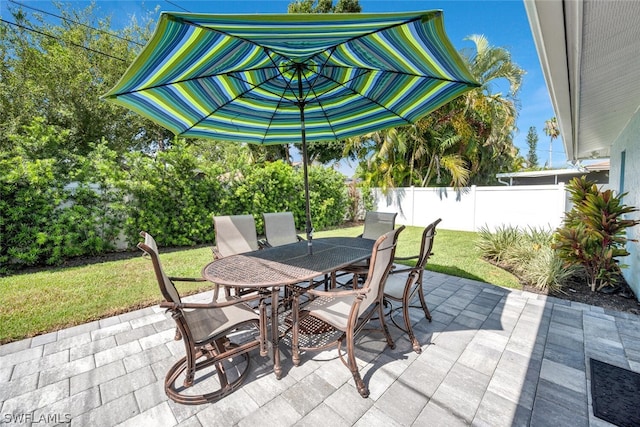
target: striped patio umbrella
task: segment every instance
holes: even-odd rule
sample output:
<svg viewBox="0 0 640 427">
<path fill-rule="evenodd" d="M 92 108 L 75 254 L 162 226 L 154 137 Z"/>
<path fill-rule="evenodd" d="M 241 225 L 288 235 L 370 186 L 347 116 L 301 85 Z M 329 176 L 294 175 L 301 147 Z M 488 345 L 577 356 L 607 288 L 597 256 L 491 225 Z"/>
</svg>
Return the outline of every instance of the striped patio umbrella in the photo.
<svg viewBox="0 0 640 427">
<path fill-rule="evenodd" d="M 306 233 L 311 246 L 311 223 L 309 206 L 306 141 L 338 140 L 382 129 L 410 124 L 470 89 L 478 86 L 445 34 L 441 11 L 378 14 L 289 14 L 267 15 L 220 15 L 164 12 L 151 39 L 115 87 L 102 97 L 139 113 L 180 136 L 261 144 L 301 143 L 304 169 L 307 224 Z"/>
</svg>

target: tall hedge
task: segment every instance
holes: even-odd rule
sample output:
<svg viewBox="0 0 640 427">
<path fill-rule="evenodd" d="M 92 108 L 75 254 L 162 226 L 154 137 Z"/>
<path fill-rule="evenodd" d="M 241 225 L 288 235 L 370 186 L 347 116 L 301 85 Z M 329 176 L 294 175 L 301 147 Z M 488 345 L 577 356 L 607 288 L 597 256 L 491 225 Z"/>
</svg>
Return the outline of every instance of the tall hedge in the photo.
<svg viewBox="0 0 640 427">
<path fill-rule="evenodd" d="M 0 274 L 22 266 L 57 265 L 72 257 L 100 254 L 115 250 L 117 241 L 124 241 L 132 249 L 139 240 L 139 231 L 144 230 L 154 235 L 161 246 L 187 246 L 214 242 L 212 215 L 237 214 L 254 214 L 260 234 L 263 228 L 261 214 L 265 212 L 292 211 L 299 230 L 304 230 L 305 220 L 303 180 L 302 170 L 280 161 L 261 164 L 246 164 L 232 170 L 222 161 L 210 161 L 184 142 L 174 141 L 170 149 L 153 154 L 140 152 L 116 153 L 104 143 L 94 144 L 92 153 L 87 157 L 55 152 L 56 141 L 66 136 L 57 129 L 36 120 L 32 138 L 16 138 L 14 149 L 0 153 Z M 314 227 L 318 229 L 338 225 L 344 220 L 349 201 L 343 176 L 334 169 L 314 166 L 309 169 L 311 209 Z"/>
</svg>

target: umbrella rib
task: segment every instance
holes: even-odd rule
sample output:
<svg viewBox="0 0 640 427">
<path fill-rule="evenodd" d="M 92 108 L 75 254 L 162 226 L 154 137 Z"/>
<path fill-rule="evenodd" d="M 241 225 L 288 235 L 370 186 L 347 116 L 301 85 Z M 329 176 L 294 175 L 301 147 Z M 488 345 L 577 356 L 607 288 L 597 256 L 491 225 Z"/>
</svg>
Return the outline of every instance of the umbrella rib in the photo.
<svg viewBox="0 0 640 427">
<path fill-rule="evenodd" d="M 282 103 L 282 100 L 285 99 L 283 91 L 279 96 L 280 96 L 277 106 L 274 110 L 268 125 L 265 130 L 263 138 L 263 143 L 266 138 L 274 118 L 278 109 Z M 291 83 L 293 79 L 293 74 L 291 78 L 287 83 L 286 78 L 285 80 L 287 88 L 293 92 L 295 96 L 295 91 L 292 90 Z M 279 69 L 275 63 L 272 56 L 269 54 L 270 50 L 265 49 L 266 52 L 270 60 L 274 65 L 275 69 Z M 270 91 L 267 91 L 277 96 L 278 95 Z M 284 77 L 281 72 L 280 74 L 283 78 Z M 250 82 L 246 82 L 244 83 L 251 84 Z M 296 99 L 298 98 L 296 94 Z M 235 77 L 237 76 L 232 76 Z"/>
<path fill-rule="evenodd" d="M 359 39 L 371 36 L 373 34 L 379 33 L 390 29 L 405 25 L 425 18 L 425 15 L 421 15 L 411 19 L 402 21 L 397 23 L 362 34 L 352 37 L 346 40 L 331 46 L 326 47 L 323 51 L 331 50 L 332 52 L 336 50 L 338 46 L 346 44 Z M 429 13 L 429 20 L 441 15 L 441 11 L 437 11 Z M 323 52 L 319 52 L 310 57 L 316 57 Z"/>
<path fill-rule="evenodd" d="M 446 82 L 462 84 L 469 86 L 477 87 L 477 85 L 472 84 L 459 80 L 450 79 L 426 75 L 410 73 L 402 71 L 396 70 L 389 70 L 373 68 L 355 67 L 350 67 L 339 65 L 328 65 L 325 67 L 329 68 L 352 69 L 365 70 L 369 72 L 374 71 L 378 71 L 386 73 L 420 78 L 426 78 Z"/>
<path fill-rule="evenodd" d="M 174 85 L 188 82 L 192 81 L 196 81 L 220 76 L 229 76 L 237 78 L 238 77 L 232 75 L 238 71 L 230 71 L 222 73 L 216 73 L 198 76 L 185 79 L 172 81 L 150 86 L 124 92 L 122 92 L 110 95 L 110 97 L 114 97 L 146 91 Z M 257 67 L 244 70 L 242 72 L 250 72 L 270 69 L 273 67 Z M 239 79 L 243 82 L 245 80 Z"/>
<path fill-rule="evenodd" d="M 322 52 L 331 51 L 326 60 L 325 65 L 338 46 L 378 33 L 397 27 L 411 23 L 416 21 L 425 19 L 425 15 L 421 15 L 411 19 L 403 21 L 356 36 L 331 46 L 326 47 L 321 51 L 309 57 L 310 58 L 314 58 L 319 56 Z M 267 52 L 271 52 L 271 49 L 250 39 L 232 34 L 231 33 L 214 28 L 207 27 L 189 20 L 178 18 L 174 16 L 170 16 L 171 18 L 208 31 L 219 33 L 231 38 L 241 40 L 263 49 Z M 437 11 L 433 12 L 430 12 L 428 18 L 430 20 L 441 15 L 441 11 Z M 288 56 L 282 55 L 284 57 L 291 60 Z M 380 70 L 380 71 L 393 72 L 393 71 Z M 465 83 L 458 81 L 452 81 L 458 83 Z M 444 81 L 450 81 L 452 80 L 442 79 Z M 408 73 L 401 73 L 403 74 L 412 75 Z M 272 60 L 271 56 L 269 55 L 270 59 Z M 274 66 L 278 67 L 275 63 Z"/>
<path fill-rule="evenodd" d="M 344 82 L 337 81 L 334 79 L 332 79 L 325 75 L 324 77 L 338 85 L 343 87 L 348 90 L 362 97 L 367 99 L 374 104 L 378 105 L 378 106 L 387 111 L 393 115 L 401 119 L 411 125 L 411 121 L 394 111 L 385 106 L 376 100 L 364 94 L 354 90 L 353 88 L 346 86 L 346 82 L 347 83 L 363 75 L 375 71 L 368 69 L 362 69 L 363 72 L 355 76 L 348 81 Z M 318 100 L 318 104 L 321 105 L 318 97 L 316 94 L 316 99 Z M 320 96 L 324 95 L 321 92 Z"/>
<path fill-rule="evenodd" d="M 313 93 L 315 98 L 318 102 L 319 107 L 322 111 L 328 125 L 329 126 L 334 137 L 337 141 L 338 138 L 333 125 L 332 124 L 328 116 L 324 107 L 320 101 L 318 96 L 314 88 L 313 84 L 309 83 L 309 81 L 305 76 L 305 79 L 309 85 L 311 93 L 312 91 Z"/>
<path fill-rule="evenodd" d="M 236 79 L 251 86 L 251 88 L 222 104 L 208 114 L 192 124 L 191 126 L 180 133 L 183 134 L 192 129 L 214 114 L 222 108 L 239 99 L 245 95 L 267 83 L 268 81 L 278 77 L 275 76 L 256 85 L 243 79 L 231 72 L 223 74 Z M 284 93 L 278 94 L 268 90 L 266 91 L 281 98 L 278 102 L 278 107 L 282 104 L 282 100 L 285 99 Z M 266 138 L 266 135 L 275 115 L 276 107 L 263 138 L 263 142 Z M 290 82 L 287 82 L 287 87 L 291 90 Z M 270 58 L 273 62 L 273 58 L 269 55 Z M 211 78 L 213 76 L 206 76 Z M 276 66 L 275 62 L 273 66 Z M 259 69 L 265 69 L 264 67 Z"/>
</svg>

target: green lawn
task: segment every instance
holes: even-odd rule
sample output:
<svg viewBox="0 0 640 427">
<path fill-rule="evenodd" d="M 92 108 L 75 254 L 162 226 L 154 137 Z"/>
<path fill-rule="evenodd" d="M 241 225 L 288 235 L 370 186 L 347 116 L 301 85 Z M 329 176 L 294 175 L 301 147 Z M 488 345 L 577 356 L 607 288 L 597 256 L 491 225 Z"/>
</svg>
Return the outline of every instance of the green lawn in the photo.
<svg viewBox="0 0 640 427">
<path fill-rule="evenodd" d="M 0 299 L 3 303 L 0 309 L 0 344 L 102 318 L 158 303 L 160 296 L 150 260 L 140 257 L 125 260 L 106 262 L 81 267 L 57 268 L 35 273 L 14 275 L 0 278 Z M 476 233 L 444 230 L 439 230 L 434 245 L 434 255 L 427 266 L 429 270 L 487 282 L 506 287 L 520 287 L 517 279 L 512 275 L 482 260 L 475 246 Z M 161 259 L 165 270 L 170 276 L 199 277 L 201 268 L 213 258 L 209 247 L 202 248 L 163 253 L 161 248 Z M 399 237 L 397 256 L 413 255 L 419 250 L 422 227 L 407 227 Z M 361 232 L 362 226 L 315 233 L 314 237 L 345 236 L 355 236 Z M 198 283 L 194 284 L 180 283 L 182 293 L 192 293 L 209 288 L 206 284 Z"/>
</svg>

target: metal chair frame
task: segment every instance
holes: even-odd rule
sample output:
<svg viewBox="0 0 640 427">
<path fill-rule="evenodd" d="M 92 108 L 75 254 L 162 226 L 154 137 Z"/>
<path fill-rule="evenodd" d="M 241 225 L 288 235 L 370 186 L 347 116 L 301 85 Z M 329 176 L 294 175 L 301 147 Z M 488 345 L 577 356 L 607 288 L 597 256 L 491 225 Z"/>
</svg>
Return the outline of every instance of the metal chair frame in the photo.
<svg viewBox="0 0 640 427">
<path fill-rule="evenodd" d="M 175 363 L 167 372 L 164 386 L 166 394 L 177 403 L 186 404 L 200 404 L 216 401 L 236 390 L 245 380 L 250 370 L 250 357 L 248 353 L 259 346 L 262 354 L 267 352 L 264 348 L 266 332 L 265 322 L 259 320 L 264 317 L 264 304 L 260 304 L 260 314 L 255 313 L 246 303 L 263 297 L 257 294 L 240 298 L 228 297 L 218 299 L 217 289 L 214 293 L 214 301 L 207 304 L 182 302 L 174 282 L 187 281 L 205 281 L 200 279 L 168 277 L 163 271 L 155 241 L 151 235 L 141 231 L 144 242 L 138 243 L 137 247 L 146 253 L 152 261 L 154 270 L 164 300 L 159 306 L 168 310 L 177 325 L 176 340 L 183 339 L 186 355 Z M 214 365 L 220 388 L 201 394 L 188 394 L 189 389 L 201 380 L 196 380 L 197 372 Z M 192 320 L 198 310 L 206 310 L 211 320 L 211 332 L 199 338 L 194 334 Z M 248 329 L 258 332 L 257 338 L 234 344 L 229 338 L 230 333 Z M 237 378 L 230 381 L 228 363 L 239 357 L 243 358 L 234 367 L 239 369 Z M 202 325 L 201 319 L 197 319 L 200 336 L 206 326 Z M 184 380 L 182 386 L 175 384 L 184 373 Z M 202 380 L 206 379 L 207 375 L 203 375 Z"/>
<path fill-rule="evenodd" d="M 360 395 L 364 398 L 369 397 L 369 391 L 360 374 L 355 356 L 355 339 L 377 312 L 388 346 L 393 349 L 395 345 L 384 319 L 382 300 L 384 285 L 393 261 L 398 235 L 405 228 L 403 226 L 379 237 L 374 246 L 368 276 L 362 288 L 347 290 L 334 289 L 330 291 L 321 291 L 314 289 L 301 290 L 296 289 L 294 293 L 292 315 L 292 352 L 294 365 L 300 364 L 300 350 L 319 350 L 337 345 L 340 359 L 351 372 Z M 317 347 L 300 347 L 300 331 L 307 327 L 315 330 L 307 330 L 308 333 L 331 334 L 337 333 L 337 339 Z M 338 320 L 335 315 L 337 308 L 332 305 L 332 301 L 338 301 L 344 311 L 342 320 Z M 313 298 L 310 303 L 303 307 L 300 306 L 300 297 L 304 294 Z M 342 351 L 342 342 L 346 342 L 346 360 Z M 351 303 L 348 315 L 345 321 L 347 304 Z"/>
<path fill-rule="evenodd" d="M 397 324 L 393 318 L 394 309 L 392 304 L 391 310 L 389 314 L 392 321 L 398 328 L 408 333 L 414 351 L 419 354 L 422 351 L 421 346 L 414 333 L 409 315 L 409 308 L 421 308 L 430 323 L 432 318 L 425 299 L 423 288 L 423 273 L 429 258 L 433 254 L 432 251 L 437 226 L 442 220 L 438 219 L 426 227 L 422 234 L 421 246 L 420 251 L 417 255 L 406 257 L 396 257 L 393 262 L 402 261 L 416 260 L 415 264 L 411 267 L 401 268 L 392 268 L 390 275 L 409 272 L 402 293 L 396 292 L 391 294 L 389 290 L 389 281 L 383 295 L 386 302 L 393 301 L 401 303 L 404 322 L 404 328 Z M 419 298 L 420 306 L 411 306 L 410 302 L 417 294 Z"/>
</svg>

